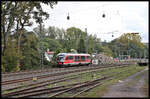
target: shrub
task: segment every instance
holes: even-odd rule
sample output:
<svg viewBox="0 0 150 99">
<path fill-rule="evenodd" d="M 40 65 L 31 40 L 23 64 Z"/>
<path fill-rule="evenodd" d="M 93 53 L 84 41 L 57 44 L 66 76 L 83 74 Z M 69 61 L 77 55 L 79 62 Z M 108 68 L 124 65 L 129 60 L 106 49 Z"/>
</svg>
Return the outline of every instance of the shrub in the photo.
<svg viewBox="0 0 150 99">
<path fill-rule="evenodd" d="M 4 72 L 8 72 L 19 71 L 20 69 L 18 63 L 19 58 L 19 54 L 17 52 L 17 48 L 14 46 L 16 46 L 14 42 L 8 42 L 7 47 L 5 50 L 4 56 L 2 56 L 2 71 Z"/>
</svg>

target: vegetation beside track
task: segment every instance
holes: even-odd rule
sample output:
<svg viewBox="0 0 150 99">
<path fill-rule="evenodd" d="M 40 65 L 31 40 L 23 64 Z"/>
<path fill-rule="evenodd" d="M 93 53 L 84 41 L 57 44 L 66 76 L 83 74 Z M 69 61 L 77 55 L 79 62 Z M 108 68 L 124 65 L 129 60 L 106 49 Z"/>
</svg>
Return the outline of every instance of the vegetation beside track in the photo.
<svg viewBox="0 0 150 99">
<path fill-rule="evenodd" d="M 141 90 L 144 91 L 145 94 L 148 98 L 149 96 L 149 78 L 148 76 L 145 80 L 145 83 Z M 150 71 L 145 71 L 148 72 Z"/>
<path fill-rule="evenodd" d="M 122 68 L 120 67 L 109 67 L 111 68 L 106 68 L 95 70 L 84 71 L 82 72 L 73 74 L 67 75 L 67 79 L 68 78 L 76 77 L 77 78 L 69 81 L 61 82 L 57 83 L 57 86 L 58 85 L 61 86 L 59 85 L 64 85 L 76 83 L 81 82 L 90 81 L 100 78 L 105 77 L 103 76 L 113 72 L 115 73 L 116 72 L 115 68 Z M 52 87 L 56 86 L 56 84 L 51 85 L 45 86 L 49 88 Z M 124 70 L 128 68 L 128 65 L 127 67 L 123 67 L 124 69 Z"/>
<path fill-rule="evenodd" d="M 1 92 L 5 94 L 11 92 L 15 92 L 17 88 L 17 90 L 19 90 L 25 87 L 26 87 L 30 86 L 28 85 L 35 86 L 37 85 L 29 84 L 30 85 L 23 84 L 21 84 L 25 82 L 21 82 L 18 87 L 14 88 L 11 88 L 3 91 Z M 81 71 L 83 72 L 73 73 L 64 75 L 64 77 L 68 79 L 78 77 L 78 76 L 88 72 L 92 72 L 90 71 Z M 51 84 L 44 87 L 46 87 L 47 88 L 54 87 L 56 86 Z M 107 69 L 105 68 L 100 68 L 100 70 Z M 111 68 L 113 67 L 108 67 Z M 58 83 L 57 85 L 59 85 Z M 93 71 L 93 70 L 92 69 L 92 71 Z M 51 81 L 50 80 L 50 82 L 51 82 Z M 45 81 L 45 83 L 46 83 L 46 82 Z"/>
<path fill-rule="evenodd" d="M 143 88 L 144 91 L 147 97 L 149 97 L 149 83 L 148 78 L 146 78 L 144 87 Z"/>
<path fill-rule="evenodd" d="M 85 92 L 75 97 L 100 97 L 104 95 L 104 92 L 105 94 L 108 90 L 108 87 L 113 84 L 117 82 L 119 81 L 117 80 L 122 80 L 131 75 L 133 75 L 133 74 L 142 70 L 145 69 L 145 65 L 144 67 L 141 67 L 137 65 L 130 65 L 132 66 L 121 68 L 114 68 L 110 70 L 108 69 L 103 70 L 105 71 L 100 71 L 94 72 L 95 78 L 95 79 L 99 77 L 102 77 L 102 75 L 111 74 L 111 73 L 115 73 L 123 71 L 127 71 L 125 72 L 124 72 L 119 75 L 115 75 L 115 78 L 109 81 L 102 81 L 105 83 L 102 85 L 100 85 L 94 88 L 87 92 Z M 80 79 L 84 80 L 83 79 L 87 80 L 85 79 L 89 80 L 91 77 L 91 73 L 88 73 L 82 76 L 83 77 L 82 79 L 80 75 Z M 57 97 L 67 97 L 68 95 L 71 96 L 71 95 L 70 93 L 67 93 L 63 94 Z"/>
<path fill-rule="evenodd" d="M 50 85 L 45 85 L 45 88 L 50 88 L 58 86 L 66 86 L 70 84 L 74 84 L 76 83 L 88 81 L 92 81 L 98 79 L 108 76 L 112 76 L 114 75 L 113 79 L 108 81 L 103 80 L 99 82 L 105 83 L 103 85 L 96 87 L 93 89 L 91 89 L 95 91 L 89 91 L 85 93 L 85 91 L 83 94 L 76 96 L 79 97 L 100 97 L 100 94 L 97 95 L 97 92 L 101 91 L 100 92 L 102 95 L 104 91 L 105 92 L 106 89 L 107 91 L 107 86 L 115 82 L 117 82 L 117 81 L 127 77 L 128 76 L 133 74 L 145 68 L 146 67 L 142 67 L 134 65 L 129 65 L 131 66 L 119 67 L 114 67 L 101 69 L 95 70 L 90 70 L 78 73 L 66 75 L 65 78 L 67 78 L 68 80 L 63 81 L 55 83 L 49 84 Z M 74 95 L 74 92 L 71 91 L 71 92 L 64 93 L 60 95 L 56 96 L 57 97 L 68 97 L 68 96 L 70 97 Z M 76 78 L 74 79 L 69 79 L 70 78 Z M 47 94 L 50 95 L 51 97 L 51 94 Z M 83 87 L 82 89 L 84 89 Z M 119 73 L 121 74 L 118 74 Z M 95 89 L 97 90 L 94 90 Z"/>
</svg>

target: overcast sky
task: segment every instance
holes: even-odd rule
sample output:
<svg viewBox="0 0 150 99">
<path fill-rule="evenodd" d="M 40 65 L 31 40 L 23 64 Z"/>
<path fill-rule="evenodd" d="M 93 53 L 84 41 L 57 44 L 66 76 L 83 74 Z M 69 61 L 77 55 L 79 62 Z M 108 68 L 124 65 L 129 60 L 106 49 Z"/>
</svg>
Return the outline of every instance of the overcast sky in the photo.
<svg viewBox="0 0 150 99">
<path fill-rule="evenodd" d="M 149 42 L 148 39 L 149 32 L 148 27 L 148 21 L 149 23 L 148 14 L 148 2 L 99 2 L 86 2 L 80 1 L 76 2 L 62 1 L 58 1 L 58 5 L 54 5 L 54 9 L 52 9 L 48 6 L 43 5 L 43 10 L 49 13 L 50 15 L 49 19 L 45 21 L 44 22 L 45 28 L 50 27 L 48 26 L 53 26 L 66 29 L 73 26 L 79 28 L 84 32 L 86 27 L 89 34 L 96 34 L 99 39 L 100 37 L 102 41 L 107 40 L 105 41 L 110 41 L 118 37 L 124 33 L 131 32 L 139 32 L 139 33 L 142 38 L 142 42 Z M 67 16 L 69 12 L 70 20 L 67 20 Z M 104 19 L 102 16 L 104 12 L 106 16 Z M 113 38 L 112 36 L 112 32 L 115 31 L 113 35 L 115 36 Z M 33 27 L 36 27 L 35 23 Z"/>
</svg>

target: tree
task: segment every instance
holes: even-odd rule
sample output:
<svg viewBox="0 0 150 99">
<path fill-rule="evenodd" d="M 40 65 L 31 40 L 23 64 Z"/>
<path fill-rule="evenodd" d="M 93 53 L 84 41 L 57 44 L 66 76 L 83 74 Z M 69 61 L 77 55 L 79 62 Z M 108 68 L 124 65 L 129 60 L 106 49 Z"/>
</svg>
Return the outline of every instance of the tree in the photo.
<svg viewBox="0 0 150 99">
<path fill-rule="evenodd" d="M 133 33 L 127 33 L 125 34 L 124 34 L 118 38 L 112 41 L 111 42 L 109 45 L 109 49 L 110 47 L 115 54 L 117 51 L 117 55 L 121 54 L 121 51 L 123 55 L 131 55 L 129 56 L 133 58 L 143 56 L 139 54 L 142 52 L 143 52 L 144 46 L 145 45 L 141 42 L 141 38 L 140 35 Z"/>
<path fill-rule="evenodd" d="M 11 30 L 14 25 L 14 19 L 15 21 L 14 17 L 10 17 L 10 14 L 13 16 L 12 10 L 13 12 L 14 8 L 16 5 L 14 5 L 13 6 L 12 1 L 6 2 L 8 1 L 4 1 L 2 2 L 1 3 L 1 11 L 2 9 L 1 18 L 1 31 L 2 35 L 1 33 L 2 37 L 2 43 L 4 47 L 2 51 L 2 55 L 4 56 L 4 54 L 6 47 L 8 39 L 8 35 L 9 35 Z"/>
<path fill-rule="evenodd" d="M 42 21 L 47 19 L 48 17 L 49 19 L 49 15 L 48 13 L 43 11 L 41 4 L 44 3 L 42 4 L 50 5 L 51 8 L 53 8 L 53 5 L 58 3 L 55 1 L 41 1 L 43 2 L 35 1 L 28 2 L 10 1 L 2 1 L 1 10 L 2 10 L 1 17 L 1 21 L 2 21 L 1 25 L 2 45 L 4 46 L 2 52 L 2 57 L 6 55 L 4 54 L 8 54 L 4 52 L 7 50 L 8 40 L 8 39 L 10 35 L 14 35 L 17 37 L 17 46 L 18 48 L 16 49 L 19 55 L 21 54 L 20 48 L 21 44 L 21 42 L 22 34 L 23 34 L 25 30 L 24 27 L 33 25 L 32 24 L 32 20 L 29 19 L 33 19 L 37 22 L 39 22 L 39 18 L 40 16 Z M 20 61 L 21 57 L 19 57 L 18 62 L 18 66 L 20 65 Z M 14 34 L 18 34 L 16 35 Z"/>
<path fill-rule="evenodd" d="M 49 14 L 48 13 L 43 11 L 41 5 L 41 3 L 43 3 L 49 5 L 50 5 L 51 9 L 52 8 L 54 7 L 52 6 L 58 2 L 45 2 L 47 1 L 42 2 L 35 2 L 37 1 L 27 2 L 11 1 L 2 1 L 2 5 L 1 10 L 2 8 L 1 19 L 2 17 L 1 22 L 2 20 L 1 26 L 1 30 L 3 39 L 4 49 L 2 53 L 4 52 L 6 48 L 6 44 L 8 40 L 7 41 L 8 36 L 12 33 L 17 33 L 18 35 L 18 52 L 19 54 L 19 49 L 22 32 L 22 30 L 23 30 L 25 26 L 31 26 L 32 24 L 31 19 L 30 21 L 32 14 L 33 16 L 32 18 L 36 20 L 37 23 L 38 21 L 38 17 L 46 16 L 45 17 L 46 20 L 49 16 Z M 15 28 L 13 27 L 14 25 L 15 27 Z M 33 9 L 35 8 L 36 10 Z"/>
<path fill-rule="evenodd" d="M 54 51 L 59 48 L 62 48 L 62 46 L 57 40 L 48 38 L 49 37 L 47 37 L 43 39 L 42 43 L 44 51 L 48 50 L 47 49 L 47 47 L 50 51 Z"/>
<path fill-rule="evenodd" d="M 88 51 L 90 54 L 94 53 L 94 39 L 92 35 L 89 35 L 88 38 Z"/>
<path fill-rule="evenodd" d="M 47 31 L 48 37 L 52 38 L 50 39 L 55 39 L 57 34 L 56 33 L 56 29 L 53 25 L 53 27 L 49 27 Z"/>
<path fill-rule="evenodd" d="M 112 50 L 107 46 L 103 46 L 102 48 L 102 52 L 103 52 L 108 56 L 112 56 Z"/>
<path fill-rule="evenodd" d="M 92 54 L 93 53 L 97 53 L 95 52 L 100 53 L 102 51 L 101 48 L 102 45 L 101 44 L 100 38 L 96 38 L 98 37 L 95 35 L 89 35 L 87 36 L 88 42 L 88 53 Z"/>
<path fill-rule="evenodd" d="M 20 56 L 17 52 L 17 48 L 16 41 L 14 38 L 12 42 L 11 40 L 10 42 L 11 38 L 8 38 L 9 42 L 8 40 L 7 46 L 10 48 L 7 48 L 4 54 L 6 55 L 2 57 L 2 63 L 1 64 L 2 68 L 2 72 L 10 72 L 19 71 L 20 69 L 21 68 L 17 65 L 18 61 L 18 58 L 19 60 Z"/>
<path fill-rule="evenodd" d="M 85 38 L 86 34 L 86 33 L 80 30 L 79 28 L 71 27 L 70 29 L 69 27 L 66 31 L 66 37 L 68 44 L 67 48 L 68 47 L 69 48 L 68 51 L 71 51 L 69 50 L 73 49 L 80 50 L 77 48 L 80 48 L 78 42 L 80 42 L 81 38 Z M 82 42 L 82 41 L 81 40 L 81 42 Z"/>
<path fill-rule="evenodd" d="M 78 45 L 78 47 L 77 51 L 80 53 L 85 53 L 86 52 L 85 43 L 83 38 L 80 38 Z"/>
<path fill-rule="evenodd" d="M 40 58 L 38 57 L 40 56 L 39 53 L 40 55 L 39 50 L 39 44 L 38 46 L 39 39 L 37 38 L 36 37 L 34 33 L 32 32 L 26 32 L 28 33 L 24 33 L 22 36 L 21 46 L 22 54 L 22 59 L 20 61 L 21 67 L 20 65 L 21 70 L 34 69 L 39 67 L 40 66 L 39 63 Z"/>
<path fill-rule="evenodd" d="M 46 30 L 45 25 L 42 25 L 41 28 L 41 34 L 40 31 L 40 25 L 39 25 L 33 29 L 33 33 L 35 34 L 37 38 L 40 38 L 40 36 L 45 37 L 46 37 L 47 33 L 47 28 Z"/>
</svg>

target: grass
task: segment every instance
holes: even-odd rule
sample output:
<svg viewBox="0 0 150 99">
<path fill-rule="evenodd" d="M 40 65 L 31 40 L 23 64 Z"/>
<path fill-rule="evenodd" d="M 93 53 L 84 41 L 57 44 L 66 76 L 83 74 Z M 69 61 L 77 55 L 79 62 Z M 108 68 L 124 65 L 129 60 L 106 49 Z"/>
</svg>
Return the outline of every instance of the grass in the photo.
<svg viewBox="0 0 150 99">
<path fill-rule="evenodd" d="M 61 82 L 56 84 L 60 86 L 61 85 L 65 85 L 81 82 L 90 81 L 100 78 L 104 77 L 102 76 L 104 75 L 112 73 L 117 72 L 117 70 L 118 69 L 114 68 L 109 69 L 111 68 L 106 68 L 102 70 L 93 71 L 95 72 L 91 71 L 90 73 L 90 71 L 86 73 L 78 75 L 76 75 L 77 79 L 73 79 L 73 80 L 66 82 L 68 81 L 65 82 Z M 64 97 L 69 96 L 72 94 L 70 93 L 71 94 L 65 93 L 59 96 L 56 97 Z M 123 67 L 125 71 L 125 69 L 128 69 L 128 67 Z"/>
<path fill-rule="evenodd" d="M 80 73 L 70 74 L 64 77 L 70 78 L 75 77 L 76 77 L 78 78 L 67 81 L 60 82 L 55 85 L 56 84 L 50 84 L 44 87 L 49 88 L 51 88 L 57 86 L 65 85 L 81 82 L 94 80 L 98 78 L 102 78 L 105 75 L 110 75 L 111 73 L 115 73 L 128 70 L 128 72 L 125 72 L 119 75 L 116 75 L 116 78 L 113 79 L 109 81 L 104 81 L 104 84 L 100 86 L 98 86 L 87 92 L 83 93 L 80 95 L 77 96 L 80 97 L 100 97 L 104 95 L 108 90 L 108 88 L 110 85 L 115 83 L 119 81 L 117 80 L 121 80 L 124 79 L 129 76 L 139 71 L 144 69 L 146 67 L 141 67 L 136 65 L 133 65 L 129 66 L 121 68 L 108 68 L 110 69 L 106 68 L 101 70 L 93 71 L 89 71 L 91 70 L 84 72 Z M 59 96 L 60 97 L 66 97 L 71 95 L 71 93 L 66 93 Z"/>
<path fill-rule="evenodd" d="M 57 85 L 61 86 L 62 85 L 66 85 L 80 82 L 88 81 L 95 79 L 98 77 L 96 74 L 95 77 L 92 79 L 92 76 L 90 75 L 94 74 L 90 72 L 92 71 L 86 71 L 82 72 L 73 74 L 70 74 L 64 77 L 70 78 L 77 77 L 76 79 L 68 80 L 70 81 L 65 81 L 57 83 Z M 50 84 L 52 85 L 45 86 L 49 88 L 50 86 L 53 87 L 54 87 L 54 84 Z M 100 70 L 97 72 L 101 71 L 103 70 Z M 100 75 L 98 76 L 100 77 Z"/>
<path fill-rule="evenodd" d="M 120 75 L 116 75 L 116 78 L 113 79 L 109 81 L 104 82 L 104 84 L 96 87 L 97 88 L 94 88 L 87 92 L 81 93 L 83 94 L 76 96 L 79 97 L 100 97 L 104 95 L 108 90 L 109 86 L 117 82 L 119 81 L 117 80 L 122 80 L 131 75 L 135 73 L 144 69 L 146 67 L 134 66 L 136 65 L 132 66 L 131 66 L 127 68 L 126 67 L 124 68 L 119 68 L 113 69 L 110 71 L 109 72 L 115 71 L 115 72 L 124 71 L 125 69 L 129 69 L 128 72 L 121 73 Z M 108 72 L 104 72 L 107 74 Z"/>
<path fill-rule="evenodd" d="M 133 78 L 135 80 L 132 80 L 127 83 L 126 82 L 126 86 L 130 87 L 131 86 L 135 85 L 136 82 L 139 81 L 139 80 L 141 77 L 142 76 L 146 73 L 144 72 L 141 73 L 137 75 Z M 147 71 L 146 70 L 146 72 L 147 72 Z"/>
<path fill-rule="evenodd" d="M 2 91 L 2 94 L 6 94 L 12 92 L 18 91 L 18 89 L 25 87 L 24 82 L 21 82 L 18 87 L 21 87 L 16 89 L 6 90 Z"/>
<path fill-rule="evenodd" d="M 147 97 L 149 97 L 149 83 L 148 78 L 146 78 L 145 83 L 143 89 L 144 92 Z"/>
<path fill-rule="evenodd" d="M 93 71 L 89 72 L 91 71 L 84 73 L 86 72 L 82 73 L 78 74 L 80 75 L 72 75 L 69 77 L 77 77 L 77 79 L 74 79 L 69 81 L 61 82 L 57 83 L 57 85 L 66 85 L 80 82 L 90 81 L 94 80 L 98 78 L 102 78 L 104 74 L 105 75 L 108 74 L 112 72 L 116 72 L 116 69 L 114 68 L 113 67 L 110 72 L 110 69 L 107 68 L 107 69 L 100 70 L 92 72 Z M 122 67 L 127 69 L 129 67 Z"/>
<path fill-rule="evenodd" d="M 145 80 L 144 86 L 140 89 L 143 91 L 147 98 L 148 96 L 149 98 L 149 78 L 148 76 Z M 149 71 L 146 71 L 146 73 L 149 73 Z"/>
<path fill-rule="evenodd" d="M 12 92 L 18 91 L 15 89 L 13 90 L 8 91 L 4 91 L 1 93 L 6 94 Z"/>
<path fill-rule="evenodd" d="M 70 83 L 74 83 L 88 81 L 94 80 L 98 78 L 102 78 L 103 76 L 104 75 L 112 73 L 117 72 L 117 69 L 113 68 L 109 69 L 111 68 L 106 68 L 102 70 L 93 71 L 95 72 L 90 72 L 80 75 L 78 75 L 78 79 L 69 81 L 70 82 L 65 82 L 66 85 Z M 60 95 L 60 97 L 64 97 L 65 94 L 65 97 L 67 93 L 66 93 L 62 95 Z M 122 68 L 126 69 L 129 67 L 124 67 Z M 59 83 L 62 84 L 64 84 L 64 82 Z"/>
</svg>

